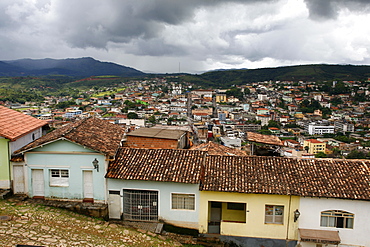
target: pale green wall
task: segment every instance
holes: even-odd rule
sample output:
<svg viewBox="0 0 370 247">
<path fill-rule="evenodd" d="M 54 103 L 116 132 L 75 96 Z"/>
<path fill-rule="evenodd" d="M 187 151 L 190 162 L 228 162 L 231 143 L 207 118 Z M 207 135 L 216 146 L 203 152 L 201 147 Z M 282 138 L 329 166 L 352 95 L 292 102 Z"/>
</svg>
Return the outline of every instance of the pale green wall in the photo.
<svg viewBox="0 0 370 247">
<path fill-rule="evenodd" d="M 96 152 L 90 149 L 86 148 L 85 148 L 82 146 L 66 140 L 59 140 L 35 149 L 31 151 L 34 152 L 38 151 L 47 152 Z"/>
<path fill-rule="evenodd" d="M 83 199 L 83 171 L 93 171 L 93 180 L 94 200 L 105 200 L 105 179 L 104 179 L 106 163 L 105 156 L 102 154 L 73 143 L 64 140 L 48 144 L 44 146 L 25 153 L 25 159 L 28 170 L 28 176 L 29 196 L 33 197 L 32 178 L 32 169 L 42 169 L 44 172 L 44 180 L 45 198 Z M 69 170 L 69 186 L 63 187 L 50 186 L 50 169 L 65 169 Z M 99 172 L 93 168 L 92 162 L 96 157 L 99 162 Z"/>
<path fill-rule="evenodd" d="M 9 140 L 7 139 L 0 139 L 0 188 L 9 188 L 9 183 L 10 179 L 9 174 L 9 157 L 8 144 Z"/>
</svg>

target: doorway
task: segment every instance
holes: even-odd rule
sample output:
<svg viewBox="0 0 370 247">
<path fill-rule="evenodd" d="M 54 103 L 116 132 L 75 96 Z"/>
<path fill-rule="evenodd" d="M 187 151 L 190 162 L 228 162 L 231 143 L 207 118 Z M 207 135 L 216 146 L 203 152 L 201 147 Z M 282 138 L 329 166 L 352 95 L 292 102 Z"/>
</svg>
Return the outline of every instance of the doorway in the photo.
<svg viewBox="0 0 370 247">
<path fill-rule="evenodd" d="M 34 198 L 43 198 L 45 197 L 44 178 L 44 171 L 41 169 L 33 169 L 32 172 L 32 184 L 33 190 L 32 188 Z"/>
<path fill-rule="evenodd" d="M 124 220 L 130 220 L 151 221 L 158 221 L 158 191 L 138 190 L 128 190 L 124 189 L 123 192 L 123 216 Z"/>
<path fill-rule="evenodd" d="M 211 201 L 210 203 L 209 201 L 209 206 L 210 212 L 208 224 L 208 233 L 219 234 L 220 234 L 221 220 L 222 216 L 222 204 L 221 202 L 217 202 Z"/>
</svg>

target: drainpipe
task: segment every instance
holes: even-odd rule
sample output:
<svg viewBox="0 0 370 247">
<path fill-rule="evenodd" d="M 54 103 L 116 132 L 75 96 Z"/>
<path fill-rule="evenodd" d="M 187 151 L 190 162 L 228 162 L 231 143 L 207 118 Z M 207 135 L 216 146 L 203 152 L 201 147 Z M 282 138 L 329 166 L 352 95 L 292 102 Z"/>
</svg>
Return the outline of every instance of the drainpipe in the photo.
<svg viewBox="0 0 370 247">
<path fill-rule="evenodd" d="M 291 207 L 291 201 L 292 197 L 290 194 L 289 201 L 288 216 L 288 220 L 286 234 L 286 247 L 288 247 L 289 231 L 290 223 Z"/>
</svg>

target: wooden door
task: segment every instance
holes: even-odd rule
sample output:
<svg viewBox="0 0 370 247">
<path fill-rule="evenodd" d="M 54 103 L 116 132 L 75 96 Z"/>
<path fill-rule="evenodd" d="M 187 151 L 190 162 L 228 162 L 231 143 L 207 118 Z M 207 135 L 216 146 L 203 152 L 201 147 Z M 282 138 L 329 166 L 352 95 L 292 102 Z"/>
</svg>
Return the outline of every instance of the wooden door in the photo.
<svg viewBox="0 0 370 247">
<path fill-rule="evenodd" d="M 24 171 L 24 167 L 21 165 L 14 165 L 13 168 L 13 181 L 14 193 L 17 194 L 24 194 L 25 192 L 25 182 Z"/>
<path fill-rule="evenodd" d="M 94 198 L 93 187 L 93 176 L 92 171 L 83 171 L 84 190 L 84 199 L 92 199 Z"/>
<path fill-rule="evenodd" d="M 44 179 L 44 171 L 41 169 L 33 169 L 32 172 L 32 180 L 33 196 L 42 198 L 45 196 Z"/>
</svg>

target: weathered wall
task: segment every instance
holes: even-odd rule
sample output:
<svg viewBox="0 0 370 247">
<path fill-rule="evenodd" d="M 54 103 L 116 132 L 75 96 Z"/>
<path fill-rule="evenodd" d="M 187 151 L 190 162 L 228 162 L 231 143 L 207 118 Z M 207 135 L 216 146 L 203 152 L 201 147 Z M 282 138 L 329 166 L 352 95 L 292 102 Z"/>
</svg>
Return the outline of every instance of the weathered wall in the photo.
<svg viewBox="0 0 370 247">
<path fill-rule="evenodd" d="M 9 140 L 4 138 L 1 138 L 0 136 L 0 189 L 9 189 L 10 187 L 10 183 L 9 164 L 9 155 L 8 144 Z"/>
<path fill-rule="evenodd" d="M 177 149 L 178 147 L 178 142 L 177 140 L 167 139 L 154 138 L 144 137 L 131 136 L 127 136 L 127 140 L 126 145 L 131 148 L 152 148 L 173 149 Z"/>
</svg>

